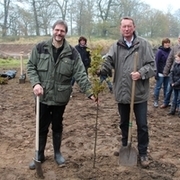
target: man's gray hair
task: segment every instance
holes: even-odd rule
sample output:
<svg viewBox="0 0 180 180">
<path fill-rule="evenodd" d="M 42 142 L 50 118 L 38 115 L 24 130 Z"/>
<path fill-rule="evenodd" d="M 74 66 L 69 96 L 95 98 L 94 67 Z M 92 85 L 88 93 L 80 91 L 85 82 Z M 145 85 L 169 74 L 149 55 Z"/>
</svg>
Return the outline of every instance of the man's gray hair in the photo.
<svg viewBox="0 0 180 180">
<path fill-rule="evenodd" d="M 135 25 L 135 23 L 133 19 L 134 18 L 132 18 L 128 16 L 124 16 L 126 17 L 122 17 L 120 20 L 120 25 L 121 23 L 121 21 L 124 20 L 130 20 L 134 23 L 132 24 Z"/>
</svg>

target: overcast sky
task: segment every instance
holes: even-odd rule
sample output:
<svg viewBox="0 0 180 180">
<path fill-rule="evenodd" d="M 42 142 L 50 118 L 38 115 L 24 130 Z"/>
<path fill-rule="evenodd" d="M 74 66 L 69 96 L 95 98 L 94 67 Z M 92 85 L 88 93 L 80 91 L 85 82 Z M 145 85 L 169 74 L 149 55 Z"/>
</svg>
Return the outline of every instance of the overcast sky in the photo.
<svg viewBox="0 0 180 180">
<path fill-rule="evenodd" d="M 180 9 L 180 0 L 142 0 L 142 2 L 143 2 L 150 5 L 152 8 L 158 9 L 162 11 L 167 12 L 169 10 L 171 11 L 169 12 L 176 11 L 178 9 Z"/>
</svg>

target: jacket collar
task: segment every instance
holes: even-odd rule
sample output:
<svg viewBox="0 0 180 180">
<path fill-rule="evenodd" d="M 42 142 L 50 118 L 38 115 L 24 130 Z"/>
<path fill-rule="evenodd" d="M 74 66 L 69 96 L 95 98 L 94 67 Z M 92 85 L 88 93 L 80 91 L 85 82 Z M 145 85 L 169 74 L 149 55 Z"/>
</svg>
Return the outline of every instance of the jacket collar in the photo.
<svg viewBox="0 0 180 180">
<path fill-rule="evenodd" d="M 130 47 L 127 46 L 124 36 L 121 36 L 117 43 L 118 46 L 123 46 L 127 48 L 131 48 L 133 46 L 140 43 L 139 42 L 139 41 L 135 32 L 133 34 L 133 38 L 132 43 Z"/>
</svg>

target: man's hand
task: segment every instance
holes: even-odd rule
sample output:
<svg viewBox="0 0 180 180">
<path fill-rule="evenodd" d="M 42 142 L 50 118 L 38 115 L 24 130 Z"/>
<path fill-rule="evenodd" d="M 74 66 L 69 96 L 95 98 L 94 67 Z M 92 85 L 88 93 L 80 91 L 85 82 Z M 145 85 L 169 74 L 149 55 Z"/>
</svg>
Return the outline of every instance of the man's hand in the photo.
<svg viewBox="0 0 180 180">
<path fill-rule="evenodd" d="M 33 89 L 33 91 L 36 96 L 40 96 L 43 95 L 43 89 L 41 85 L 40 84 L 36 84 Z"/>
<path fill-rule="evenodd" d="M 132 80 L 136 80 L 141 79 L 141 76 L 139 72 L 133 72 L 131 73 L 132 79 Z"/>
<path fill-rule="evenodd" d="M 99 70 L 96 71 L 97 76 L 100 76 L 101 75 L 101 71 Z"/>
<path fill-rule="evenodd" d="M 90 99 L 97 103 L 98 105 L 99 103 L 98 98 L 97 98 L 93 95 L 92 95 L 88 98 Z"/>
</svg>

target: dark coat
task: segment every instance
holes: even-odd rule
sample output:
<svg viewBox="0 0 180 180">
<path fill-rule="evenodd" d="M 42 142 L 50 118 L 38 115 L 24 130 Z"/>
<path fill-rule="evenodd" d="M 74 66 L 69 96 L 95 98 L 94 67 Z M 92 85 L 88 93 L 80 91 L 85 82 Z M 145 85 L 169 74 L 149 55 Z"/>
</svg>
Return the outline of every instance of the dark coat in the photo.
<svg viewBox="0 0 180 180">
<path fill-rule="evenodd" d="M 155 59 L 156 63 L 157 73 L 161 73 L 163 74 L 164 67 L 165 67 L 168 56 L 171 50 L 170 48 L 165 48 L 162 46 L 160 46 L 156 54 Z"/>
<path fill-rule="evenodd" d="M 86 49 L 88 49 L 87 46 L 80 46 L 79 44 L 75 46 L 75 47 L 80 54 L 82 61 L 85 67 L 90 67 L 91 60 L 90 56 L 90 52 Z"/>
<path fill-rule="evenodd" d="M 174 82 L 174 84 L 173 88 L 176 89 L 180 89 L 180 63 L 177 63 L 175 62 L 170 75 L 170 84 L 173 84 Z"/>
</svg>

